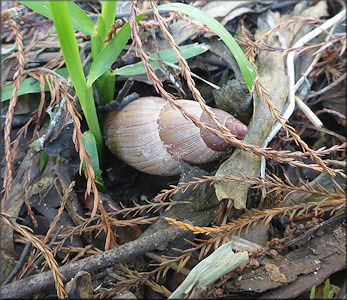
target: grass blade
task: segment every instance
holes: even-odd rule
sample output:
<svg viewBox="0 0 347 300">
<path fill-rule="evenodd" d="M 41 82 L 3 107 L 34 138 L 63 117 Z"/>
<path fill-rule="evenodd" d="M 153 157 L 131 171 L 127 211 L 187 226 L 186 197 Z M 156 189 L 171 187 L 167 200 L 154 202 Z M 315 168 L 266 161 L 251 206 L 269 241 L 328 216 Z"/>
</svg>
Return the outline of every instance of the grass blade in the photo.
<svg viewBox="0 0 347 300">
<path fill-rule="evenodd" d="M 107 38 L 107 34 L 115 20 L 115 16 L 117 4 L 117 1 L 103 1 L 102 4 L 101 15 L 98 19 L 98 40 L 96 41 L 92 40 L 92 45 L 94 41 L 94 48 L 97 48 L 97 52 L 92 52 L 93 62 L 99 53 L 106 45 L 102 42 Z M 95 83 L 95 87 L 97 88 L 99 94 L 100 104 L 101 105 L 111 102 L 114 98 L 115 85 L 116 77 L 112 75 L 108 69 Z M 100 46 L 95 44 L 101 42 Z"/>
<path fill-rule="evenodd" d="M 90 163 L 94 171 L 95 176 L 95 180 L 99 183 L 98 185 L 98 189 L 103 191 L 105 193 L 106 189 L 103 182 L 99 163 L 98 152 L 94 135 L 89 131 L 87 131 L 83 133 L 84 138 L 82 138 L 82 141 L 85 149 L 89 156 L 88 160 Z M 85 172 L 85 164 L 83 163 L 82 167 L 84 172 Z"/>
<path fill-rule="evenodd" d="M 23 80 L 18 91 L 18 96 L 31 93 L 41 93 L 40 82 L 35 79 L 31 77 Z M 13 91 L 13 81 L 12 84 L 6 87 L 1 89 L 1 102 L 9 100 L 11 98 Z M 64 77 L 68 77 L 69 76 L 67 68 L 62 68 L 58 70 L 55 72 Z M 46 83 L 45 86 L 44 91 L 49 91 L 49 87 Z"/>
<path fill-rule="evenodd" d="M 115 19 L 116 8 L 117 6 L 117 1 L 103 1 L 102 4 L 102 9 L 101 13 L 103 18 L 103 32 L 101 32 L 99 33 L 102 37 L 104 40 L 107 36 L 107 34 L 110 29 L 110 26 L 114 23 Z M 99 32 L 99 28 L 100 24 L 98 22 L 98 32 Z"/>
<path fill-rule="evenodd" d="M 199 55 L 207 51 L 208 49 L 207 45 L 201 44 L 196 43 L 182 46 L 180 48 L 182 56 L 186 59 Z M 114 70 L 112 73 L 116 75 L 128 76 L 132 76 L 145 73 L 146 72 L 143 66 L 142 61 L 134 64 L 125 66 Z M 170 63 L 177 63 L 177 59 L 172 49 L 167 49 L 160 51 L 160 55 L 163 61 Z M 160 63 L 157 61 L 158 57 L 156 53 L 149 56 L 153 59 L 149 63 L 152 67 L 155 70 L 161 67 Z"/>
<path fill-rule="evenodd" d="M 96 139 L 99 153 L 102 153 L 103 141 L 101 131 L 98 120 L 93 95 L 92 87 L 87 87 L 78 49 L 77 43 L 67 11 L 67 6 L 65 2 L 53 1 L 49 3 L 51 8 L 52 16 L 62 51 L 68 71 L 82 107 L 86 120 L 90 130 L 94 135 Z"/>
<path fill-rule="evenodd" d="M 92 21 L 81 8 L 77 6 L 74 2 L 70 1 L 65 1 L 68 9 L 68 13 L 70 17 L 73 28 L 83 33 L 90 35 L 94 35 L 97 34 Z M 42 15 L 53 20 L 51 11 L 49 7 L 49 1 L 19 1 L 20 3 Z"/>
<path fill-rule="evenodd" d="M 247 86 L 251 92 L 258 77 L 257 73 L 252 66 L 248 60 L 239 46 L 231 35 L 217 20 L 210 16 L 206 13 L 196 8 L 186 4 L 178 3 L 171 3 L 169 4 L 165 4 L 158 6 L 158 10 L 171 10 L 180 12 L 195 18 L 207 26 L 217 34 L 224 42 L 232 52 L 239 66 L 242 73 Z"/>
<path fill-rule="evenodd" d="M 316 286 L 314 285 L 311 290 L 310 293 L 310 297 L 309 298 L 310 300 L 314 300 L 315 298 L 315 296 Z"/>
<path fill-rule="evenodd" d="M 90 71 L 87 83 L 87 87 L 91 87 L 94 82 L 103 74 L 109 69 L 124 47 L 130 37 L 131 29 L 129 23 L 126 23 L 115 36 L 98 55 L 92 65 Z M 140 21 L 145 14 L 141 14 L 135 20 Z"/>
</svg>

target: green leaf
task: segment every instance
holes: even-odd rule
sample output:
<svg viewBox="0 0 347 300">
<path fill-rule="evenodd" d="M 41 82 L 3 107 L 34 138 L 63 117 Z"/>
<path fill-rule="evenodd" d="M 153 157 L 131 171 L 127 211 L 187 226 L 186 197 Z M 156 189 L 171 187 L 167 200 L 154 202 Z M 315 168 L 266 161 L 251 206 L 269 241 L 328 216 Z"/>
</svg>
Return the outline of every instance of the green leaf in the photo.
<svg viewBox="0 0 347 300">
<path fill-rule="evenodd" d="M 105 189 L 101 174 L 100 166 L 99 163 L 98 152 L 95 138 L 92 132 L 91 131 L 87 131 L 83 133 L 84 138 L 82 138 L 82 140 L 84 147 L 90 158 L 91 159 L 87 158 L 91 165 L 94 171 L 95 176 L 95 180 L 99 183 L 98 186 L 99 189 L 103 187 L 105 192 Z M 83 161 L 82 167 L 84 172 L 85 172 L 85 164 Z"/>
<path fill-rule="evenodd" d="M 31 77 L 22 81 L 20 87 L 18 91 L 18 96 L 31 93 L 40 93 L 41 91 L 40 86 L 40 82 L 35 79 Z M 13 84 L 11 85 L 1 89 L 1 101 L 6 101 L 10 99 L 12 95 L 13 91 Z M 62 68 L 58 70 L 55 72 L 64 77 L 68 77 L 69 76 L 68 72 L 66 68 Z M 45 84 L 44 90 L 49 92 L 49 88 L 47 84 Z"/>
<path fill-rule="evenodd" d="M 315 296 L 316 286 L 314 285 L 311 290 L 310 295 L 310 300 L 314 300 L 315 298 Z"/>
<path fill-rule="evenodd" d="M 72 1 L 68 1 L 67 3 L 67 7 L 70 18 L 73 28 L 83 33 L 91 35 L 95 35 L 97 33 L 93 22 L 83 10 L 73 2 Z"/>
<path fill-rule="evenodd" d="M 17 1 L 19 2 L 25 6 L 50 19 L 52 19 L 52 15 L 49 6 L 48 1 Z"/>
<path fill-rule="evenodd" d="M 104 30 L 99 32 L 99 21 L 98 24 L 98 32 L 104 40 L 107 36 L 107 34 L 110 29 L 110 26 L 114 23 L 115 19 L 116 8 L 117 6 L 117 1 L 103 1 L 102 4 L 102 8 L 101 12 L 103 17 L 102 22 L 103 23 L 103 27 L 101 28 Z"/>
<path fill-rule="evenodd" d="M 114 70 L 112 73 L 115 75 L 132 76 L 145 73 L 146 72 L 143 66 L 142 61 L 134 64 L 125 66 Z M 194 44 L 185 45 L 180 47 L 181 52 L 182 56 L 186 59 L 199 55 L 207 51 L 208 47 L 203 44 L 194 43 Z M 177 63 L 177 59 L 172 49 L 167 49 L 160 51 L 160 55 L 163 61 L 170 63 Z M 150 55 L 151 61 L 148 62 L 152 67 L 155 70 L 161 67 L 160 63 L 157 60 L 159 56 L 155 53 Z"/>
<path fill-rule="evenodd" d="M 217 34 L 221 38 L 231 51 L 235 58 L 238 64 L 243 75 L 245 81 L 249 90 L 252 91 L 256 81 L 258 77 L 257 73 L 252 66 L 244 54 L 239 46 L 229 32 L 215 19 L 199 9 L 189 5 L 180 3 L 172 3 L 168 4 L 165 4 L 158 6 L 158 10 L 171 10 L 180 12 L 195 18 L 207 26 Z"/>
<path fill-rule="evenodd" d="M 330 292 L 329 290 L 328 299 L 333 299 L 333 297 L 337 288 L 337 286 L 334 286 Z"/>
<path fill-rule="evenodd" d="M 90 35 L 95 35 L 96 33 L 93 22 L 81 8 L 77 6 L 74 2 L 70 1 L 65 1 L 68 9 L 68 12 L 73 28 L 83 33 Z M 20 3 L 42 15 L 52 20 L 52 14 L 49 7 L 49 1 L 19 1 Z"/>
<path fill-rule="evenodd" d="M 46 151 L 44 149 L 41 153 L 39 168 L 41 172 L 42 171 L 46 165 L 48 160 L 48 155 Z"/>
<path fill-rule="evenodd" d="M 131 32 L 129 24 L 127 22 L 116 35 L 108 44 L 105 48 L 101 50 L 92 64 L 87 82 L 87 86 L 91 86 L 96 80 L 108 70 L 120 53 L 124 47 L 128 40 Z"/>
<path fill-rule="evenodd" d="M 81 62 L 77 43 L 68 14 L 68 7 L 64 1 L 51 1 L 49 4 L 51 10 L 54 23 L 64 58 L 66 66 L 69 72 L 70 77 L 80 102 L 89 128 L 96 138 L 99 153 L 102 153 L 103 147 L 103 140 L 99 123 L 96 111 L 92 88 L 87 86 Z"/>
<path fill-rule="evenodd" d="M 130 37 L 131 29 L 129 23 L 126 23 L 119 31 L 113 39 L 107 44 L 105 48 L 100 51 L 92 65 L 90 71 L 89 76 L 87 82 L 87 86 L 91 87 L 94 82 L 103 74 L 109 69 L 120 53 L 124 47 Z M 137 22 L 142 19 L 145 14 L 143 14 L 136 17 Z"/>
<path fill-rule="evenodd" d="M 18 91 L 18 96 L 19 96 L 30 93 L 39 93 L 40 91 L 40 82 L 33 78 L 28 78 L 24 80 L 23 80 Z M 11 85 L 1 89 L 1 102 L 9 100 L 11 98 L 13 91 L 13 85 Z M 49 89 L 48 85 L 45 85 L 44 91 L 48 91 Z"/>
<path fill-rule="evenodd" d="M 330 279 L 328 278 L 325 283 L 323 295 L 323 299 L 328 299 L 328 296 L 330 284 Z"/>
</svg>

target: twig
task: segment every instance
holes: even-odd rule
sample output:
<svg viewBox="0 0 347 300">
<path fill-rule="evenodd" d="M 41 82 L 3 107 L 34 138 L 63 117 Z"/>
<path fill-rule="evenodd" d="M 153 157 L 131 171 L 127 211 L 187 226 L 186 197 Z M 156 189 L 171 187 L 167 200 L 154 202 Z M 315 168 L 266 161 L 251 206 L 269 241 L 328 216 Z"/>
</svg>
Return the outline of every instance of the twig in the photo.
<svg viewBox="0 0 347 300">
<path fill-rule="evenodd" d="M 41 71 L 47 73 L 49 73 L 57 77 L 63 81 L 68 87 L 69 85 L 66 79 L 62 76 L 56 72 L 52 70 L 45 68 L 42 67 L 38 68 L 28 69 L 23 72 L 23 74 L 29 74 L 34 72 Z"/>
<path fill-rule="evenodd" d="M 345 143 L 347 140 L 347 138 L 344 136 L 334 132 L 334 131 L 328 129 L 323 127 L 324 128 L 318 128 L 309 124 L 306 125 L 307 128 L 315 130 L 329 134 L 329 135 L 334 136 L 338 138 L 343 142 Z M 302 122 L 292 121 L 290 122 L 293 124 L 302 124 Z"/>
<path fill-rule="evenodd" d="M 297 95 L 296 97 L 296 103 L 298 106 L 311 122 L 313 123 L 315 127 L 319 128 L 323 127 L 323 123 L 321 121 L 312 111 Z M 322 55 L 322 53 L 317 53 L 319 54 L 316 54 L 313 60 L 310 65 L 304 73 L 296 83 L 294 87 L 295 92 L 297 91 L 306 78 L 310 73 L 313 69 L 316 63 L 318 62 Z M 335 25 L 331 27 L 330 33 L 333 33 L 333 30 L 335 30 L 337 24 L 333 24 Z M 329 34 L 325 40 L 325 44 L 330 40 L 331 36 Z"/>
<path fill-rule="evenodd" d="M 10 274 L 2 284 L 2 286 L 3 286 L 9 283 L 11 280 L 19 270 L 22 266 L 25 260 L 25 259 L 31 248 L 32 244 L 31 242 L 28 242 L 23 250 L 19 260 L 18 261 L 16 265 Z"/>
<path fill-rule="evenodd" d="M 117 101 L 117 99 L 109 103 L 102 106 L 100 106 L 97 108 L 97 112 L 101 114 L 105 114 L 105 113 L 118 111 L 131 102 L 139 98 L 139 94 L 138 94 L 135 92 L 131 94 L 123 98 L 124 99 L 120 102 Z"/>
<path fill-rule="evenodd" d="M 284 120 L 288 120 L 292 114 L 294 110 L 295 106 L 295 81 L 294 58 L 297 51 L 293 51 L 288 54 L 287 59 L 287 70 L 289 78 L 289 86 L 288 105 L 284 111 L 283 110 L 282 116 Z M 330 19 L 320 26 L 316 28 L 304 36 L 298 41 L 296 42 L 292 48 L 297 48 L 301 47 L 305 44 L 335 24 L 344 20 L 346 12 L 345 8 L 344 10 L 337 14 L 337 15 Z M 264 146 L 265 148 L 268 144 L 278 132 L 282 126 L 280 123 L 276 123 L 273 128 L 266 141 L 266 145 Z"/>
<path fill-rule="evenodd" d="M 42 256 L 38 258 L 30 269 L 26 272 L 25 276 L 28 277 L 37 267 L 39 265 L 43 262 L 44 258 L 43 256 Z M 63 228 L 63 225 L 61 225 L 61 227 L 57 229 L 53 237 L 49 243 L 48 246 L 50 249 L 51 247 L 56 240 L 60 232 Z"/>
<path fill-rule="evenodd" d="M 176 262 L 171 264 L 170 263 L 170 268 L 171 268 L 176 271 L 181 273 L 187 277 L 191 270 L 187 269 L 189 268 L 184 267 L 180 269 L 177 267 L 179 267 L 177 263 Z M 163 263 L 161 262 L 166 262 L 169 260 L 166 258 L 164 258 L 159 255 L 156 254 L 151 252 L 147 252 L 146 255 L 148 257 L 157 261 L 158 262 Z"/>
<path fill-rule="evenodd" d="M 15 222 L 11 216 L 1 211 L 0 215 L 2 222 L 10 226 L 15 230 L 21 234 L 29 241 L 31 241 L 34 246 L 41 251 L 45 259 L 51 270 L 51 276 L 52 274 L 51 281 L 52 285 L 55 284 L 57 295 L 59 298 L 63 298 L 66 294 L 63 283 L 64 276 L 60 273 L 58 269 L 58 265 L 52 254 L 51 249 L 46 245 L 42 243 L 42 241 L 32 234 L 23 226 Z M 0 293 L 0 298 L 21 298 L 21 296 L 14 297 L 8 296 L 3 297 Z M 29 285 L 25 285 L 23 288 L 24 290 L 28 288 Z M 9 284 L 4 287 L 8 286 L 13 284 Z M 35 285 L 35 283 L 32 284 Z"/>
<path fill-rule="evenodd" d="M 316 54 L 313 60 L 307 69 L 304 73 L 299 79 L 296 83 L 294 87 L 294 89 L 296 92 L 304 81 L 306 77 L 310 74 L 314 67 L 317 62 L 318 62 L 322 55 L 323 54 L 319 53 L 317 54 Z M 325 44 L 330 40 L 331 36 L 332 35 L 328 35 L 324 43 Z M 331 28 L 330 32 L 331 34 L 336 27 L 337 23 Z"/>
<path fill-rule="evenodd" d="M 67 100 L 63 99 L 62 99 L 59 105 L 59 106 L 58 110 L 50 124 L 49 129 L 47 133 L 42 135 L 39 139 L 36 140 L 32 143 L 30 145 L 34 150 L 38 152 L 42 150 L 43 150 L 45 145 L 52 135 L 58 123 L 63 111 L 65 102 Z M 51 112 L 47 111 L 49 114 L 53 114 Z"/>
<path fill-rule="evenodd" d="M 287 56 L 287 70 L 289 78 L 289 84 L 288 105 L 282 113 L 282 118 L 285 122 L 289 119 L 293 112 L 295 107 L 295 81 L 294 58 L 297 51 L 291 51 Z M 304 36 L 300 40 L 296 42 L 292 48 L 297 48 L 302 47 L 306 43 L 320 34 L 335 24 L 344 20 L 346 12 L 345 9 L 338 14 Z M 281 128 L 282 124 L 277 121 L 272 130 L 264 143 L 263 147 L 266 147 Z M 261 157 L 261 171 L 260 173 L 262 177 L 265 177 L 265 159 Z"/>
<path fill-rule="evenodd" d="M 332 88 L 336 86 L 340 83 L 346 79 L 346 73 L 343 74 L 343 75 L 333 82 L 327 86 L 320 90 L 309 95 L 308 95 L 307 99 L 312 98 L 317 96 L 323 93 L 324 93 Z"/>
<path fill-rule="evenodd" d="M 129 261 L 138 255 L 157 249 L 158 245 L 167 244 L 188 233 L 183 230 L 176 227 L 171 227 L 171 228 L 157 232 L 148 236 L 138 238 L 137 240 L 130 242 L 116 248 L 104 252 L 100 254 L 91 256 L 87 258 L 78 261 L 59 268 L 59 272 L 68 280 L 76 275 L 78 271 L 85 271 L 94 274 L 115 264 L 116 263 Z M 40 274 L 28 277 L 2 287 L 0 293 L 0 299 L 19 298 L 24 298 L 29 296 L 53 285 L 53 276 L 51 270 Z"/>
<path fill-rule="evenodd" d="M 132 78 L 128 78 L 130 79 L 127 79 L 122 88 L 118 94 L 115 100 L 116 102 L 120 102 L 126 96 L 133 85 L 134 83 L 134 79 Z"/>
<path fill-rule="evenodd" d="M 321 128 L 323 127 L 323 123 L 302 100 L 296 95 L 295 97 L 296 103 L 298 106 L 307 117 L 313 124 L 316 128 Z"/>
</svg>

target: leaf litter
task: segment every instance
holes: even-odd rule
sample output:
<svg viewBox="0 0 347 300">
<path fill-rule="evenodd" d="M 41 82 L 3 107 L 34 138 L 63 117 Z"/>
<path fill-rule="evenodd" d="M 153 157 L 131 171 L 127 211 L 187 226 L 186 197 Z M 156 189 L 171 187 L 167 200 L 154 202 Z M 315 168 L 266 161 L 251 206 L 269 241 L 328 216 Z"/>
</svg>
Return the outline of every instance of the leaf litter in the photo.
<svg viewBox="0 0 347 300">
<path fill-rule="evenodd" d="M 284 3 L 277 1 L 255 4 L 249 1 L 230 2 L 225 10 L 222 0 L 205 4 L 197 1 L 190 4 L 216 17 L 236 39 L 259 74 L 258 86 L 253 92 L 253 102 L 245 116 L 249 129 L 246 139 L 235 144 L 239 147 L 224 163 L 206 165 L 203 170 L 184 164 L 181 177 L 162 178 L 137 172 L 106 152 L 101 165 L 103 179 L 109 193 L 98 191 L 92 176 L 85 178 L 79 170 L 83 160 L 91 169 L 82 141 L 83 115 L 67 82 L 46 70 L 58 72 L 64 65 L 51 21 L 17 4 L 23 15 L 16 19 L 2 20 L 2 41 L 7 47 L 2 59 L 2 86 L 14 85 L 8 92 L 10 96 L 1 110 L 4 132 L 5 150 L 2 154 L 3 195 L 1 205 L 1 277 L 3 282 L 16 267 L 16 271 L 2 287 L 1 295 L 5 297 L 17 296 L 50 295 L 40 289 L 55 286 L 57 297 L 79 295 L 87 285 L 87 297 L 104 298 L 130 293 L 128 297 L 169 297 L 182 282 L 187 273 L 201 260 L 234 236 L 256 244 L 247 248 L 251 259 L 207 287 L 196 285 L 188 291 L 191 296 L 223 298 L 232 296 L 236 297 L 291 298 L 299 296 L 346 268 L 345 230 L 341 222 L 346 211 L 345 196 L 345 73 L 343 58 L 346 42 L 344 27 L 339 22 L 300 48 L 295 58 L 295 82 L 303 78 L 296 94 L 322 122 L 323 128 L 315 127 L 300 109 L 295 109 L 286 125 L 280 117 L 288 96 L 288 81 L 285 57 L 297 41 L 343 9 L 338 2 Z M 224 49 L 209 28 L 177 12 L 162 13 L 165 21 L 154 10 L 154 18 L 141 20 L 139 28 L 132 22 L 134 46 L 127 45 L 114 65 L 114 69 L 137 63 L 136 48 L 147 71 L 146 55 L 158 53 L 166 42 L 173 48 L 186 44 L 199 43 L 208 45 L 209 50 L 186 62 L 177 51 L 181 75 L 169 66 L 160 65 L 167 71 L 143 80 L 135 74 L 132 90 L 144 92 L 141 96 L 154 95 L 158 89 L 164 98 L 184 92 L 191 99 L 195 98 L 201 103 L 227 103 L 230 99 L 214 99 L 212 86 L 191 78 L 193 72 L 221 88 L 232 80 L 240 80 L 240 72 L 231 53 Z M 41 153 L 29 145 L 48 132 L 50 118 L 46 112 L 59 106 L 63 98 L 65 110 L 43 145 L 49 157 L 40 170 Z M 266 149 L 262 148 L 275 120 L 282 123 L 282 128 Z M 82 57 L 87 57 L 90 51 L 88 36 L 78 35 Z M 30 94 L 22 94 L 19 86 L 30 78 L 35 78 L 39 84 L 31 87 Z M 136 9 L 123 2 L 122 19 L 127 22 Z M 95 15 L 101 7 L 86 3 L 81 8 Z M 261 156 L 266 158 L 265 176 L 260 178 Z M 143 2 L 139 9 L 155 8 L 155 4 Z M 38 284 L 39 290 L 27 288 L 32 279 Z M 125 76 L 117 81 L 117 90 L 122 87 Z M 148 43 L 140 42 L 146 35 Z M 232 144 L 236 141 L 225 136 Z M 85 272 L 77 275 L 77 269 Z M 75 280 L 66 285 L 76 275 Z"/>
</svg>

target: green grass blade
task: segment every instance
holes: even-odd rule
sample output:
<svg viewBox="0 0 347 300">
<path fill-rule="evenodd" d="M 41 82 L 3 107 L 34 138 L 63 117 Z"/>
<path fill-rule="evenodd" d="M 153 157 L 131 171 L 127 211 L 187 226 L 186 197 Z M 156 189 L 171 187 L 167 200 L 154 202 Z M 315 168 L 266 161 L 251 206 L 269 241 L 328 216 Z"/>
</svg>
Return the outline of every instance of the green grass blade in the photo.
<svg viewBox="0 0 347 300">
<path fill-rule="evenodd" d="M 119 31 L 116 35 L 97 56 L 91 67 L 87 83 L 88 87 L 91 87 L 94 82 L 103 74 L 109 69 L 124 47 L 130 37 L 131 29 L 129 23 L 126 23 Z M 136 18 L 137 21 L 141 20 L 145 13 Z"/>
<path fill-rule="evenodd" d="M 330 285 L 330 279 L 328 278 L 325 283 L 323 294 L 323 299 L 329 299 L 328 297 Z"/>
<path fill-rule="evenodd" d="M 40 82 L 33 78 L 28 78 L 24 80 L 23 80 L 18 91 L 18 96 L 31 93 L 38 93 L 41 91 L 40 86 Z M 7 101 L 11 98 L 13 91 L 13 85 L 11 85 L 1 89 L 1 102 Z M 44 90 L 49 92 L 49 88 L 47 84 L 46 84 Z"/>
<path fill-rule="evenodd" d="M 315 296 L 316 286 L 314 285 L 311 290 L 310 294 L 310 298 L 308 299 L 313 300 L 315 299 Z"/>
<path fill-rule="evenodd" d="M 89 131 L 87 131 L 82 134 L 86 138 L 82 138 L 82 140 L 84 147 L 86 151 L 90 157 L 90 160 L 88 157 L 88 160 L 90 163 L 94 171 L 95 176 L 95 180 L 101 184 L 98 184 L 98 189 L 104 191 L 106 191 L 102 178 L 101 173 L 98 155 L 98 152 L 94 135 Z M 85 172 L 85 164 L 83 163 L 82 167 L 84 172 Z"/>
<path fill-rule="evenodd" d="M 41 93 L 40 82 L 35 79 L 31 77 L 22 81 L 20 87 L 18 91 L 18 96 L 31 93 Z M 1 89 L 1 102 L 9 100 L 11 98 L 13 91 L 13 84 L 11 84 L 11 85 Z M 55 72 L 64 77 L 68 77 L 69 75 L 67 68 L 62 68 L 60 69 Z M 45 84 L 44 91 L 49 91 L 49 88 L 47 84 Z"/>
<path fill-rule="evenodd" d="M 101 50 L 92 64 L 87 82 L 87 85 L 90 86 L 103 74 L 108 70 L 120 53 L 129 39 L 131 31 L 129 24 L 127 22 L 121 29 L 113 39 L 107 44 L 105 48 Z"/>
<path fill-rule="evenodd" d="M 101 52 L 104 47 L 103 41 L 102 37 L 98 34 L 97 34 L 91 37 L 91 42 L 92 60 L 94 61 L 99 53 Z M 98 16 L 98 23 L 103 24 L 103 22 L 99 20 L 102 19 L 102 16 Z"/>
<path fill-rule="evenodd" d="M 256 80 L 258 77 L 257 73 L 252 66 L 248 60 L 239 46 L 231 35 L 217 20 L 210 16 L 206 13 L 196 8 L 186 4 L 178 3 L 171 3 L 169 4 L 165 4 L 158 6 L 158 10 L 171 10 L 180 12 L 195 18 L 207 26 L 217 34 L 221 38 L 231 51 L 235 58 L 239 66 L 242 73 L 247 86 L 250 91 L 252 91 Z"/>
<path fill-rule="evenodd" d="M 94 35 L 97 33 L 95 29 L 94 24 L 93 22 L 83 10 L 73 2 L 71 1 L 67 1 L 66 3 L 71 22 L 74 28 L 79 31 L 90 35 Z"/>
<path fill-rule="evenodd" d="M 98 30 L 97 39 L 92 39 L 92 54 L 93 62 L 97 56 L 102 50 L 106 46 L 103 42 L 107 37 L 107 34 L 110 29 L 111 25 L 114 23 L 117 4 L 117 1 L 103 1 L 102 4 L 102 10 L 101 8 L 102 15 L 98 17 Z M 114 99 L 114 94 L 116 77 L 112 75 L 108 69 L 104 74 L 103 74 L 96 80 L 95 85 L 99 93 L 100 105 L 103 105 L 110 102 Z"/>
<path fill-rule="evenodd" d="M 142 61 L 134 64 L 125 66 L 114 70 L 112 73 L 116 75 L 128 76 L 132 76 L 142 74 L 146 72 L 143 66 Z M 208 47 L 203 44 L 194 43 L 194 44 L 185 45 L 180 47 L 181 52 L 182 56 L 186 59 L 199 55 L 207 51 Z M 177 59 L 172 49 L 167 49 L 160 51 L 160 55 L 163 61 L 171 63 L 177 63 Z M 157 61 L 158 57 L 156 53 L 149 55 L 153 60 L 149 61 L 149 63 L 152 67 L 155 70 L 161 67 L 160 63 Z"/>
<path fill-rule="evenodd" d="M 95 83 L 95 87 L 97 88 L 99 95 L 99 101 L 100 105 L 104 105 L 111 102 L 114 98 L 116 80 L 116 76 L 111 74 L 111 73 L 108 69 L 103 75 L 98 78 Z"/>
<path fill-rule="evenodd" d="M 70 1 L 65 1 L 68 8 L 68 13 L 70 17 L 73 28 L 83 33 L 90 35 L 94 35 L 97 34 L 92 21 L 81 8 L 77 6 L 74 2 Z M 52 14 L 49 7 L 49 1 L 19 1 L 20 3 L 42 15 L 52 20 Z"/>
<path fill-rule="evenodd" d="M 42 171 L 46 165 L 48 160 L 48 155 L 46 151 L 44 149 L 41 153 L 39 167 L 40 171 Z"/>
<path fill-rule="evenodd" d="M 329 290 L 328 297 L 327 299 L 333 299 L 333 297 L 337 288 L 335 285 L 330 292 Z"/>
<path fill-rule="evenodd" d="M 67 6 L 65 2 L 53 1 L 49 3 L 51 8 L 52 16 L 64 58 L 66 66 L 79 99 L 89 128 L 96 138 L 98 148 L 100 153 L 102 153 L 103 141 L 101 131 L 96 112 L 92 89 L 91 87 L 87 88 L 78 49 L 77 43 L 67 11 Z"/>
<path fill-rule="evenodd" d="M 104 40 L 107 36 L 107 34 L 110 29 L 110 26 L 114 23 L 115 19 L 116 8 L 117 6 L 117 1 L 103 1 L 102 4 L 102 8 L 101 12 L 103 19 L 103 32 L 101 32 L 99 33 L 102 37 Z M 98 32 L 99 32 L 99 22 L 98 24 Z"/>
</svg>

